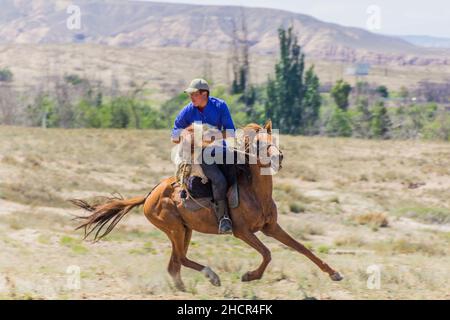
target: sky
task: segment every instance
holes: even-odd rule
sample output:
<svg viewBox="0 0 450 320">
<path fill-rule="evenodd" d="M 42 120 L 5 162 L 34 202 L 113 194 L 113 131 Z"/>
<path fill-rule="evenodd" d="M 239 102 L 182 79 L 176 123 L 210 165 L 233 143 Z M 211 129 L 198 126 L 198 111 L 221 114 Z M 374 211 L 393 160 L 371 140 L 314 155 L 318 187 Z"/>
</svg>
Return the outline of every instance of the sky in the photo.
<svg viewBox="0 0 450 320">
<path fill-rule="evenodd" d="M 322 0 L 154 0 L 158 2 L 187 3 L 211 5 L 235 5 L 240 6 L 273 8 L 286 10 L 310 15 L 326 22 L 332 22 L 347 26 L 352 26 L 367 29 L 373 32 L 391 35 L 424 35 L 450 38 L 450 0 L 444 0 Z"/>
</svg>

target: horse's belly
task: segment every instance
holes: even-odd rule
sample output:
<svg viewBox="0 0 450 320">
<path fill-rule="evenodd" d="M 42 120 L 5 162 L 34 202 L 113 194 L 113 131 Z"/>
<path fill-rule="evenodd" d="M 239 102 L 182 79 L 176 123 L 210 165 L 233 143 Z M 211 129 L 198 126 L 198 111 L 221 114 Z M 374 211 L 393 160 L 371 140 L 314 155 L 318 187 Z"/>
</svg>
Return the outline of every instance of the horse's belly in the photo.
<svg viewBox="0 0 450 320">
<path fill-rule="evenodd" d="M 182 218 L 187 227 L 195 231 L 203 233 L 212 234 L 218 234 L 218 225 L 217 220 L 214 213 L 211 209 L 202 209 L 195 211 L 190 211 L 186 209 L 180 204 L 178 208 Z"/>
</svg>

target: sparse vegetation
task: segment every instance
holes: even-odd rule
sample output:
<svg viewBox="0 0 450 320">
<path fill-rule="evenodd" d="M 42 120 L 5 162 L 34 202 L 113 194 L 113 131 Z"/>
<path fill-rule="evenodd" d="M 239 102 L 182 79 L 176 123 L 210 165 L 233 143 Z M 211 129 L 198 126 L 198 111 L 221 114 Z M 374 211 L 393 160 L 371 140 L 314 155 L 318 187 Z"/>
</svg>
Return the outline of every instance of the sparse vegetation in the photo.
<svg viewBox="0 0 450 320">
<path fill-rule="evenodd" d="M 6 68 L 2 68 L 1 70 L 0 68 L 0 82 L 11 82 L 13 79 L 13 73 L 9 70 L 11 69 Z"/>
<path fill-rule="evenodd" d="M 282 136 L 282 148 L 286 156 L 283 170 L 275 177 L 274 192 L 279 212 L 279 222 L 295 238 L 338 268 L 347 277 L 340 285 L 345 296 L 306 258 L 269 237 L 257 234 L 272 252 L 272 261 L 263 279 L 246 285 L 239 282 L 242 274 L 255 268 L 260 261 L 260 255 L 239 239 L 194 233 L 188 255 L 192 260 L 208 265 L 222 277 L 223 287 L 212 289 L 207 279 L 193 270 L 183 269 L 187 292 L 174 290 L 166 271 L 171 245 L 164 234 L 147 222 L 140 209 L 131 214 L 105 240 L 95 244 L 82 241 L 83 231 L 73 231 L 77 223 L 71 220 L 73 215 L 83 213 L 70 207 L 66 200 L 70 198 L 92 199 L 95 195 L 108 196 L 117 190 L 127 197 L 145 194 L 162 178 L 174 173 L 166 154 L 171 147 L 168 130 L 73 130 L 0 127 L 0 133 L 6 140 L 0 147 L 0 221 L 2 254 L 9 258 L 2 261 L 10 281 L 3 297 L 16 299 L 28 297 L 35 299 L 61 297 L 65 299 L 106 298 L 180 298 L 193 299 L 226 297 L 236 299 L 302 299 L 306 297 L 321 299 L 360 298 L 404 298 L 419 297 L 416 288 L 420 287 L 420 298 L 441 298 L 446 296 L 441 282 L 449 277 L 447 268 L 450 238 L 445 230 L 448 225 L 448 169 L 450 156 L 442 142 L 376 141 L 352 139 Z M 382 265 L 383 291 L 366 291 L 367 267 L 375 262 Z M 83 286 L 81 291 L 68 291 L 64 288 L 69 266 L 80 266 Z M 36 285 L 31 291 L 24 281 L 31 278 Z M 47 290 L 46 281 L 55 285 L 53 293 Z M 389 229 L 382 227 L 387 216 Z M 398 268 L 410 268 L 402 274 Z M 307 174 L 315 179 L 303 179 Z M 300 215 L 292 213 L 303 209 Z"/>
<path fill-rule="evenodd" d="M 450 209 L 446 208 L 432 207 L 422 207 L 416 206 L 418 207 L 406 207 L 400 208 L 395 211 L 396 214 L 416 219 L 428 223 L 443 224 L 450 223 Z"/>
<path fill-rule="evenodd" d="M 317 249 L 317 250 L 319 253 L 328 254 L 331 248 L 329 246 L 325 245 L 320 245 Z"/>
<path fill-rule="evenodd" d="M 368 213 L 354 216 L 353 218 L 356 223 L 363 225 L 368 225 L 372 227 L 388 227 L 389 223 L 387 217 L 385 213 L 373 212 L 372 213 Z"/>
<path fill-rule="evenodd" d="M 294 202 L 292 203 L 291 203 L 289 207 L 290 207 L 291 212 L 296 213 L 300 213 L 305 212 L 305 207 L 301 204 L 298 202 Z"/>
<path fill-rule="evenodd" d="M 413 241 L 406 239 L 399 239 L 397 240 L 391 240 L 372 244 L 372 247 L 378 252 L 384 254 L 415 254 L 420 253 L 428 256 L 429 255 L 433 256 L 435 255 L 439 256 L 441 255 L 445 255 L 445 250 L 442 249 L 430 243 L 421 242 Z"/>
<path fill-rule="evenodd" d="M 348 247 L 352 248 L 357 247 L 362 247 L 366 245 L 365 241 L 361 239 L 363 238 L 355 235 L 345 235 L 347 236 L 343 236 L 337 237 L 334 241 L 334 245 L 338 247 Z"/>
<path fill-rule="evenodd" d="M 62 236 L 60 240 L 60 244 L 69 248 L 75 253 L 78 254 L 84 254 L 88 252 L 88 249 L 84 246 L 81 244 L 81 240 L 80 239 L 76 239 L 68 236 Z"/>
</svg>

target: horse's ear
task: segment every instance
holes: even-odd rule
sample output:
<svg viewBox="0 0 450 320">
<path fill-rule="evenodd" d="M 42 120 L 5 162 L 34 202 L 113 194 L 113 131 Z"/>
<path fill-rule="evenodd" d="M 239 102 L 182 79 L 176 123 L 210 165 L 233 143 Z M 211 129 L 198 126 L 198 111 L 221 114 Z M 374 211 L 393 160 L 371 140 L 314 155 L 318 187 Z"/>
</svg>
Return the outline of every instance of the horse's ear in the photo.
<svg viewBox="0 0 450 320">
<path fill-rule="evenodd" d="M 268 131 L 266 132 L 270 134 L 272 131 L 272 121 L 270 120 L 269 119 L 266 123 L 264 128 Z"/>
</svg>

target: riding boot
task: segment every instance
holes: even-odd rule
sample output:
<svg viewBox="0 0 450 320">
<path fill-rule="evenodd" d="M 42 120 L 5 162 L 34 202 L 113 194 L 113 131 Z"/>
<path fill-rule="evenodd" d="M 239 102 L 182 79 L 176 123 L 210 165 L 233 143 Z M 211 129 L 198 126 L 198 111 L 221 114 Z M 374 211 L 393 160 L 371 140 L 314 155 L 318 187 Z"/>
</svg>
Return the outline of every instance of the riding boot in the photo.
<svg viewBox="0 0 450 320">
<path fill-rule="evenodd" d="M 232 232 L 232 223 L 228 213 L 228 208 L 227 201 L 225 200 L 219 200 L 221 201 L 216 201 L 214 204 L 214 209 L 219 225 L 219 231 L 218 229 L 219 234 L 231 234 Z"/>
</svg>

